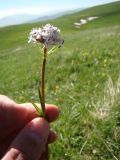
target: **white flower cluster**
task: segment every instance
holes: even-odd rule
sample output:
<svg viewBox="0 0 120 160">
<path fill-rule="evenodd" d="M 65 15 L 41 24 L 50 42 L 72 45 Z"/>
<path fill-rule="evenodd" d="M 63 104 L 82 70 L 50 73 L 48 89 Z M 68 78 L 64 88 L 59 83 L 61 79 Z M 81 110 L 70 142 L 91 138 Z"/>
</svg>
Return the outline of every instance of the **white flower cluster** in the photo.
<svg viewBox="0 0 120 160">
<path fill-rule="evenodd" d="M 43 43 L 47 49 L 49 47 L 47 46 L 53 45 L 57 45 L 61 46 L 64 42 L 64 40 L 60 38 L 59 33 L 60 33 L 60 29 L 59 29 L 56 27 L 52 25 L 48 24 L 47 24 L 41 28 L 33 28 L 31 32 L 30 31 L 29 39 L 28 43 L 32 42 L 37 43 Z"/>
</svg>

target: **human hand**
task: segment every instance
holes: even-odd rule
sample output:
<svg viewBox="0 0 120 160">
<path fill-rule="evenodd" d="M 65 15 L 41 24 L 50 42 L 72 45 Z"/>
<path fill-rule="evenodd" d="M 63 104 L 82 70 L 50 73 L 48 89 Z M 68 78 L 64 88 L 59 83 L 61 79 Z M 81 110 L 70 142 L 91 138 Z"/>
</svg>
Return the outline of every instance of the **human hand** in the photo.
<svg viewBox="0 0 120 160">
<path fill-rule="evenodd" d="M 46 145 L 55 141 L 57 137 L 56 133 L 54 131 L 50 130 L 50 127 L 48 122 L 51 122 L 57 119 L 59 115 L 59 111 L 57 107 L 53 105 L 46 105 L 47 122 L 44 118 L 37 117 L 36 112 L 32 104 L 28 103 L 22 104 L 18 104 L 16 103 L 12 100 L 5 96 L 1 95 L 0 96 L 0 159 L 3 160 L 46 160 L 48 153 L 46 150 Z"/>
</svg>

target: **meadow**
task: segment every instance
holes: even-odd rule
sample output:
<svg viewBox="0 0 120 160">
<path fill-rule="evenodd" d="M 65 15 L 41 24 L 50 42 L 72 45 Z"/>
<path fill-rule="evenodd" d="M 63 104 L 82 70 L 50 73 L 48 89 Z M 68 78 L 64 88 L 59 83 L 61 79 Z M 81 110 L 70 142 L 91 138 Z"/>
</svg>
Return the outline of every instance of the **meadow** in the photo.
<svg viewBox="0 0 120 160">
<path fill-rule="evenodd" d="M 41 59 L 40 49 L 36 45 L 27 43 L 30 30 L 34 27 L 43 25 L 47 23 L 53 24 L 61 29 L 61 34 L 65 41 L 65 45 L 55 53 L 48 56 L 47 60 L 45 85 L 46 103 L 51 103 L 60 106 L 61 114 L 59 118 L 52 126 L 58 133 L 58 139 L 55 144 L 51 145 L 51 160 L 120 160 L 120 1 L 91 8 L 69 15 L 64 16 L 56 19 L 37 23 L 11 26 L 0 28 L 0 94 L 4 94 L 10 97 L 19 103 L 22 103 L 31 100 L 38 101 L 37 85 L 40 75 Z M 75 28 L 74 22 L 78 22 L 80 18 L 85 18 L 89 16 L 98 16 L 99 18 L 82 26 L 79 28 Z"/>
</svg>

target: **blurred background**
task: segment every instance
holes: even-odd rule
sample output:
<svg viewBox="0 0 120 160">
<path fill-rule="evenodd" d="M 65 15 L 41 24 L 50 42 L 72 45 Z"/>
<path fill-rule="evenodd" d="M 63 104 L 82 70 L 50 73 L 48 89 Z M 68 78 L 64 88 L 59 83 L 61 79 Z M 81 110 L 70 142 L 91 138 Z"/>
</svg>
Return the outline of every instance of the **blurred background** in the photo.
<svg viewBox="0 0 120 160">
<path fill-rule="evenodd" d="M 39 101 L 37 90 L 37 85 L 40 78 L 41 63 L 42 55 L 39 47 L 34 44 L 28 44 L 28 38 L 29 34 L 32 29 L 49 23 L 58 27 L 61 31 L 61 35 L 65 41 L 64 45 L 55 53 L 48 56 L 47 60 L 45 84 L 46 103 L 50 103 L 58 105 L 60 107 L 61 113 L 59 120 L 52 125 L 58 133 L 58 139 L 56 143 L 50 146 L 51 150 L 51 160 L 120 160 L 120 1 L 110 0 L 72 0 L 50 1 L 46 0 L 42 1 L 34 0 L 24 0 L 19 1 L 11 0 L 0 0 L 0 94 L 4 94 L 10 97 L 19 103 L 30 101 L 30 100 Z"/>
</svg>

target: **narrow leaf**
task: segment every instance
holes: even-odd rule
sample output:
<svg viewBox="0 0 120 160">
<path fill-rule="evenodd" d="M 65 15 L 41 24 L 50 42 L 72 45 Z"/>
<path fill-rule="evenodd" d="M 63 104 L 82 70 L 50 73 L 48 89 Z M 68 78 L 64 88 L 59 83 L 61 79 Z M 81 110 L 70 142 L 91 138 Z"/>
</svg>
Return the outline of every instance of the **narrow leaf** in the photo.
<svg viewBox="0 0 120 160">
<path fill-rule="evenodd" d="M 40 108 L 32 101 L 30 102 L 32 103 L 36 110 L 38 115 L 41 116 L 42 116 L 42 112 Z"/>
</svg>

